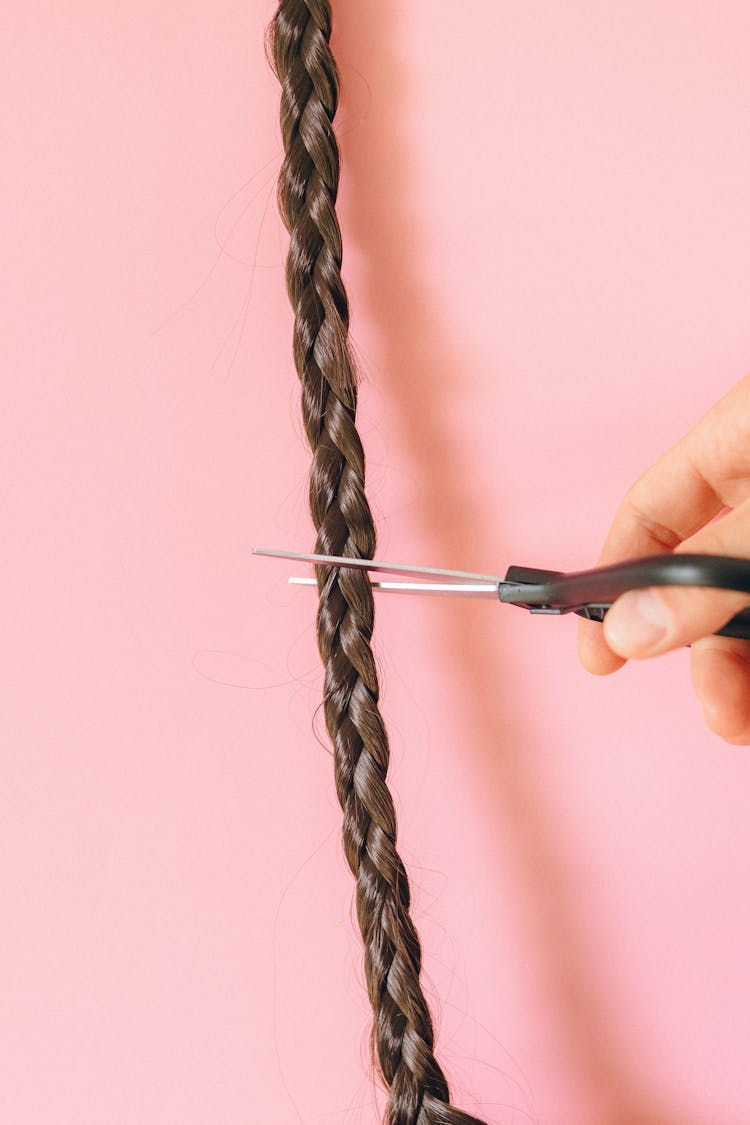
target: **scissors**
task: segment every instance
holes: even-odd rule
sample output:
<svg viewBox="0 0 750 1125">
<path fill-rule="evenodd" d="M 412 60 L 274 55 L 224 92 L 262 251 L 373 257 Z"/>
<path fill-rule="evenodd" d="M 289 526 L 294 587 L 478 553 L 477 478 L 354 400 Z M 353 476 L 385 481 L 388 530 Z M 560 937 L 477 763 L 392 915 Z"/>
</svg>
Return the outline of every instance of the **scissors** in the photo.
<svg viewBox="0 0 750 1125">
<path fill-rule="evenodd" d="M 510 566 L 504 577 L 342 556 L 298 553 L 268 548 L 251 548 L 254 554 L 288 559 L 320 565 L 363 570 L 399 576 L 410 581 L 375 580 L 371 583 L 374 589 L 383 591 L 461 597 L 491 598 L 527 609 L 530 613 L 562 615 L 573 612 L 587 619 L 602 622 L 615 599 L 628 590 L 656 586 L 682 586 L 707 587 L 750 593 L 750 559 L 701 554 L 663 554 L 630 559 L 614 564 L 581 571 L 569 572 Z M 750 606 L 738 613 L 714 635 L 750 639 Z M 315 578 L 290 577 L 289 583 L 301 585 L 318 585 Z"/>
</svg>

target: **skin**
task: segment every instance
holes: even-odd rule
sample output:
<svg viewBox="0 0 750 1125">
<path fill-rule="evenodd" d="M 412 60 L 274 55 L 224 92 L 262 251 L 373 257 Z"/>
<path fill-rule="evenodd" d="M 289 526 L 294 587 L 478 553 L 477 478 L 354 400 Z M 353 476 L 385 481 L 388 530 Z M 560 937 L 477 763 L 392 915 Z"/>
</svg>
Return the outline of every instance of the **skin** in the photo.
<svg viewBox="0 0 750 1125">
<path fill-rule="evenodd" d="M 596 565 L 605 565 L 634 557 L 671 552 L 706 553 L 750 559 L 750 377 L 749 373 L 688 432 L 631 486 L 619 506 Z M 704 719 L 710 730 L 731 745 L 750 745 L 750 641 L 710 635 L 750 602 L 750 594 L 685 587 L 660 587 L 644 592 L 629 591 L 615 601 L 601 625 L 581 619 L 578 630 L 578 655 L 583 668 L 596 675 L 608 675 L 622 667 L 628 658 L 647 659 L 690 644 L 691 685 L 702 704 Z M 665 627 L 661 635 L 651 639 L 637 636 L 635 611 L 643 592 L 664 615 Z"/>
</svg>

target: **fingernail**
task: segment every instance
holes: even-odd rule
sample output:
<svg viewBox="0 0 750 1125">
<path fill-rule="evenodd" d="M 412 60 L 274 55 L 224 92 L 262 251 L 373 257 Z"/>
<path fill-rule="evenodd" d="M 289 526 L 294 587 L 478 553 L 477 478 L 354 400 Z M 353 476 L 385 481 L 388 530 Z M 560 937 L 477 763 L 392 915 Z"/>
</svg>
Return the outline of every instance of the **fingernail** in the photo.
<svg viewBox="0 0 750 1125">
<path fill-rule="evenodd" d="M 613 608 L 606 614 L 607 634 L 608 638 L 617 651 L 623 653 L 654 647 L 667 634 L 668 618 L 666 608 L 660 598 L 648 590 L 638 590 L 629 592 L 621 597 Z"/>
</svg>

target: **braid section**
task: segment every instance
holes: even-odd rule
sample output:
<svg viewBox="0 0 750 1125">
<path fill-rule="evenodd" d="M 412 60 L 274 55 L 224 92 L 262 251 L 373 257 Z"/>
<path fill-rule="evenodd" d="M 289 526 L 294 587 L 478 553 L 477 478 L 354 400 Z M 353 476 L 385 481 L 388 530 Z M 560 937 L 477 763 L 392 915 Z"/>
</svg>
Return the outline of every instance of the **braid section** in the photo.
<svg viewBox="0 0 750 1125">
<path fill-rule="evenodd" d="M 420 983 L 421 945 L 410 915 L 409 879 L 396 847 L 397 830 L 394 804 L 386 782 L 389 759 L 389 742 L 378 705 L 379 686 L 371 644 L 374 616 L 372 588 L 367 572 L 318 566 L 317 640 L 325 669 L 324 712 L 334 752 L 336 791 L 343 813 L 343 847 L 356 882 L 356 909 L 364 946 L 365 978 L 374 1015 L 371 1040 L 372 1055 L 389 1089 L 388 1125 L 483 1125 L 479 1120 L 451 1106 L 447 1081 L 434 1055 L 434 1028 Z M 339 152 L 332 125 L 338 102 L 339 76 L 330 48 L 331 16 L 329 0 L 281 0 L 269 29 L 272 65 L 282 87 L 280 119 L 285 154 L 278 181 L 278 207 L 290 237 L 286 268 L 287 291 L 294 313 L 293 355 L 300 381 L 303 421 L 312 456 L 309 492 L 310 508 L 317 535 L 315 553 L 372 558 L 376 544 L 374 523 L 365 492 L 365 457 L 356 425 L 357 380 L 348 342 L 349 308 L 341 275 L 342 243 L 335 208 L 339 179 Z"/>
</svg>

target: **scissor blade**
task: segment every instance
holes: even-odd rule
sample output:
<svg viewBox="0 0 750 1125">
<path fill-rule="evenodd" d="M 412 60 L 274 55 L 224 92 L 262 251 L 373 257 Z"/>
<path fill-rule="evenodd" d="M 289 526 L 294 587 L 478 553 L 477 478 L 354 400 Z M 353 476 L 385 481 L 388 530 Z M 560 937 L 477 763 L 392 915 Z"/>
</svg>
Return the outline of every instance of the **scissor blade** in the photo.
<svg viewBox="0 0 750 1125">
<path fill-rule="evenodd" d="M 496 576 L 460 571 L 384 562 L 368 559 L 351 558 L 339 556 L 298 553 L 274 549 L 252 548 L 254 554 L 283 558 L 323 565 L 337 565 L 349 568 L 378 571 L 406 576 L 421 575 L 437 578 L 458 579 L 470 582 L 494 584 L 495 589 L 502 580 Z"/>
<path fill-rule="evenodd" d="M 475 583 L 403 582 L 387 581 L 372 581 L 370 586 L 379 591 L 398 593 L 412 593 L 458 597 L 498 598 L 497 584 L 485 583 Z M 289 577 L 289 584 L 316 586 L 317 582 L 315 578 Z"/>
</svg>

